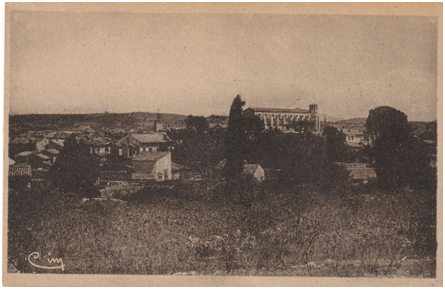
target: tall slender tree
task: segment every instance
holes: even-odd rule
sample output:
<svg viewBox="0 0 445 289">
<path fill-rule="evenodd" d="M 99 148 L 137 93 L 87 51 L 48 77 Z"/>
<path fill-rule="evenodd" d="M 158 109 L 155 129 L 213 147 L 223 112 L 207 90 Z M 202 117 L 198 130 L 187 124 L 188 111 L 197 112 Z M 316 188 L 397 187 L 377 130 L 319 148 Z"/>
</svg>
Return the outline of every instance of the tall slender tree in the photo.
<svg viewBox="0 0 445 289">
<path fill-rule="evenodd" d="M 243 116 L 243 107 L 246 102 L 242 100 L 240 95 L 237 95 L 233 101 L 230 111 L 227 130 L 226 149 L 225 158 L 226 156 L 226 163 L 224 169 L 224 174 L 226 181 L 230 182 L 238 180 L 242 175 L 244 163 L 246 158 L 245 153 L 246 134 L 244 129 Z"/>
</svg>

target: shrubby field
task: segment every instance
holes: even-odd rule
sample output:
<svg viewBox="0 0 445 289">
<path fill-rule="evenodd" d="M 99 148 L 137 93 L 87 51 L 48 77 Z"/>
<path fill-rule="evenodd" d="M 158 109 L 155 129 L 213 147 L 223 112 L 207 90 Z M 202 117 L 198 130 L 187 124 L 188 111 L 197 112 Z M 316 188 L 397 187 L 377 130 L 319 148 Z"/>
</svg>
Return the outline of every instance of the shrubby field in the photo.
<svg viewBox="0 0 445 289">
<path fill-rule="evenodd" d="M 21 272 L 61 273 L 74 274 L 145 274 L 218 275 L 335 276 L 386 276 L 435 277 L 436 260 L 435 255 L 435 194 L 407 188 L 384 192 L 369 186 L 349 186 L 331 192 L 310 186 L 296 186 L 291 189 L 280 188 L 279 184 L 267 183 L 253 187 L 249 199 L 236 201 L 223 197 L 221 186 L 201 183 L 175 183 L 160 189 L 145 188 L 137 192 L 114 194 L 114 198 L 100 201 L 83 201 L 76 195 L 32 191 L 10 192 L 9 201 L 8 260 Z M 39 252 L 43 258 L 49 255 L 63 259 L 66 271 L 56 270 L 50 271 L 30 266 L 26 258 L 31 252 Z"/>
</svg>

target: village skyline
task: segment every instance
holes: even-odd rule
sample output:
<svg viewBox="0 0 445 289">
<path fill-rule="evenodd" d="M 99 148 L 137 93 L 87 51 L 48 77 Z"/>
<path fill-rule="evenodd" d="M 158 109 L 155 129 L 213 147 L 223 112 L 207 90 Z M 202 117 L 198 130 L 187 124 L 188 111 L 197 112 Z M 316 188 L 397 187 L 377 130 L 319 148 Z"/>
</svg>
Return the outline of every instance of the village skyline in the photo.
<svg viewBox="0 0 445 289">
<path fill-rule="evenodd" d="M 105 111 L 100 112 L 75 113 L 64 112 L 56 113 L 10 113 L 9 115 L 13 116 L 28 115 L 74 115 L 78 114 L 79 115 L 112 114 L 136 114 L 140 113 L 145 114 L 151 114 L 156 115 L 154 114 L 169 115 L 175 115 L 186 116 L 194 114 L 180 113 L 175 113 L 167 111 L 164 112 L 160 111 L 135 111 L 121 112 Z M 346 120 L 359 119 L 367 119 L 368 115 L 363 116 L 359 116 L 347 118 L 326 114 L 322 110 L 319 114 L 322 122 L 326 116 L 326 121 L 331 122 L 342 121 Z M 224 114 L 205 114 L 207 115 L 200 114 L 196 114 L 196 116 L 202 116 L 207 117 L 216 116 L 229 117 L 229 112 Z M 438 120 L 436 118 L 429 120 L 422 120 L 410 119 L 408 115 L 408 120 L 411 122 L 433 122 Z M 246 105 L 246 109 L 251 107 Z"/>
</svg>

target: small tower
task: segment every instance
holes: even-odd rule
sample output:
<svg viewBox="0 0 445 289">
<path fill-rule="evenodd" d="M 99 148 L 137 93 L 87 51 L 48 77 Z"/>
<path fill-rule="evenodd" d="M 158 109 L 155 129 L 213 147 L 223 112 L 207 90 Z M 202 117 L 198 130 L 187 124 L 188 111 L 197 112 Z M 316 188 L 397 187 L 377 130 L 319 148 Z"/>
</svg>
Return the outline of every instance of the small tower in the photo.
<svg viewBox="0 0 445 289">
<path fill-rule="evenodd" d="M 163 131 L 163 123 L 161 118 L 161 114 L 159 113 L 159 109 L 155 120 L 154 121 L 154 131 L 157 132 Z"/>
<path fill-rule="evenodd" d="M 316 116 L 318 113 L 318 105 L 316 104 L 310 104 L 309 106 L 309 110 L 311 114 L 311 115 Z"/>
<path fill-rule="evenodd" d="M 316 131 L 320 131 L 320 123 L 318 115 L 318 105 L 316 104 L 310 104 L 309 107 L 309 113 L 310 111 L 312 121 L 314 121 L 315 125 L 315 129 Z"/>
</svg>

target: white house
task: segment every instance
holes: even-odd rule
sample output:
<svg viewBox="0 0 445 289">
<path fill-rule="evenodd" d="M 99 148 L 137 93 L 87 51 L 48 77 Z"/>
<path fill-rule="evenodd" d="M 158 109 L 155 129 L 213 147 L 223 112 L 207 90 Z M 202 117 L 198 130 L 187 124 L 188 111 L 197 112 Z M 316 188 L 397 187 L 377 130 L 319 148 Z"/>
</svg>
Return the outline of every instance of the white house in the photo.
<svg viewBox="0 0 445 289">
<path fill-rule="evenodd" d="M 361 129 L 344 129 L 341 131 L 345 134 L 346 138 L 346 143 L 349 145 L 353 145 L 362 144 L 366 145 L 370 144 L 370 140 L 369 137 L 365 131 Z"/>
<path fill-rule="evenodd" d="M 172 179 L 171 162 L 171 152 L 143 152 L 131 158 L 129 167 L 131 171 L 131 179 L 136 180 L 154 180 L 159 181 L 170 180 Z"/>
</svg>

